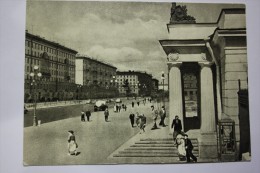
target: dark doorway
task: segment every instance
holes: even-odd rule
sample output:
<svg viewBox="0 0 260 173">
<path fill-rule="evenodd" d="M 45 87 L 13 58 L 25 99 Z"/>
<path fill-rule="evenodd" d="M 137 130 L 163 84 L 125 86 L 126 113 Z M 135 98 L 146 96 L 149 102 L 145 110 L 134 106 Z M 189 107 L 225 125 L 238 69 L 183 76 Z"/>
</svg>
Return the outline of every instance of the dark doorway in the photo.
<svg viewBox="0 0 260 173">
<path fill-rule="evenodd" d="M 183 63 L 182 67 L 181 68 L 182 78 L 183 106 L 183 110 L 184 116 L 183 114 L 184 119 L 183 120 L 184 126 L 184 130 L 185 132 L 191 129 L 199 129 L 200 127 L 200 76 L 200 67 L 197 63 L 193 62 L 195 63 Z"/>
</svg>

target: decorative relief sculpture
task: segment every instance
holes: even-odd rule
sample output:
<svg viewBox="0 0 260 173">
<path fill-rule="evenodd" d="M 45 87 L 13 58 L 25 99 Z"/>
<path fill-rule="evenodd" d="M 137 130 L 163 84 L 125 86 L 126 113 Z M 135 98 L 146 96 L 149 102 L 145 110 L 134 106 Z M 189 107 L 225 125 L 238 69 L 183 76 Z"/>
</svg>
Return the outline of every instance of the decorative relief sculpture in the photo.
<svg viewBox="0 0 260 173">
<path fill-rule="evenodd" d="M 186 6 L 179 6 L 181 5 L 176 6 L 176 3 L 172 3 L 171 13 L 170 24 L 179 23 L 196 23 L 196 19 L 194 17 L 187 14 L 187 10 Z"/>
<path fill-rule="evenodd" d="M 175 61 L 179 59 L 179 54 L 177 53 L 171 53 L 169 54 L 168 55 L 168 61 Z"/>
</svg>

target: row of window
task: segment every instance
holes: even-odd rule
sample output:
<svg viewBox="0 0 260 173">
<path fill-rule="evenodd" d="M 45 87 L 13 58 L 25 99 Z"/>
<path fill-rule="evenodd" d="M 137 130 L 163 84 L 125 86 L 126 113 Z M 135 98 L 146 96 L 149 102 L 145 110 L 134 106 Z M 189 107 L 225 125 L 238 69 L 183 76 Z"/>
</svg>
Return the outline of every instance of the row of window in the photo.
<svg viewBox="0 0 260 173">
<path fill-rule="evenodd" d="M 26 46 L 28 47 L 32 47 L 34 49 L 41 50 L 49 53 L 56 54 L 57 51 L 59 53 L 57 54 L 66 58 L 73 58 L 74 56 L 74 55 L 67 53 L 57 50 L 56 49 L 56 48 L 47 47 L 47 46 L 37 43 L 33 42 L 32 43 L 30 42 L 32 41 L 26 40 Z"/>
<path fill-rule="evenodd" d="M 50 89 L 55 90 L 56 86 L 56 85 L 55 83 L 47 84 L 40 83 L 38 86 L 40 89 L 48 89 L 46 90 Z M 75 90 L 75 86 L 69 85 L 58 85 L 58 90 L 66 90 L 73 91 Z M 25 88 L 29 88 L 30 84 L 30 82 L 27 82 L 27 87 Z"/>
<path fill-rule="evenodd" d="M 49 60 L 53 61 L 57 61 L 63 63 L 65 63 L 65 60 L 64 58 L 60 58 L 55 56 L 50 55 L 52 56 L 49 56 Z M 34 51 L 32 51 L 32 56 L 34 56 L 40 58 L 41 58 L 42 54 L 42 53 Z M 68 64 L 75 65 L 75 61 L 74 61 L 70 59 L 69 58 L 66 62 Z M 30 50 L 27 50 L 27 55 L 30 55 Z"/>
<path fill-rule="evenodd" d="M 138 76 L 134 75 L 118 75 L 118 78 L 136 78 Z"/>
</svg>

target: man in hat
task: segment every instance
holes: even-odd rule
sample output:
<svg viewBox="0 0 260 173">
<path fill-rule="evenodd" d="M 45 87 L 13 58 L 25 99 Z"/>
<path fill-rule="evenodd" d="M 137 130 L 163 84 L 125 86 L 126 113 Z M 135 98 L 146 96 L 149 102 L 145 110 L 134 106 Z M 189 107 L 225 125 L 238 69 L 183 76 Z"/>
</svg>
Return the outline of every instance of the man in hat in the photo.
<svg viewBox="0 0 260 173">
<path fill-rule="evenodd" d="M 193 146 L 191 140 L 189 139 L 187 134 L 184 134 L 185 147 L 186 151 L 186 156 L 187 162 L 191 162 L 190 158 L 192 158 L 193 162 L 197 162 L 197 158 L 193 155 L 192 150 L 193 150 Z"/>
<path fill-rule="evenodd" d="M 161 126 L 166 127 L 165 123 L 164 122 L 164 121 L 166 117 L 166 113 L 165 108 L 163 105 L 162 108 L 159 113 L 159 114 L 161 118 L 161 120 L 159 124 Z"/>
<path fill-rule="evenodd" d="M 177 116 L 176 114 L 175 119 L 173 119 L 171 127 L 172 129 L 174 126 L 173 136 L 174 142 L 176 142 L 176 138 L 178 134 L 180 134 L 182 129 L 182 125 L 181 120 L 179 120 L 178 114 Z"/>
</svg>

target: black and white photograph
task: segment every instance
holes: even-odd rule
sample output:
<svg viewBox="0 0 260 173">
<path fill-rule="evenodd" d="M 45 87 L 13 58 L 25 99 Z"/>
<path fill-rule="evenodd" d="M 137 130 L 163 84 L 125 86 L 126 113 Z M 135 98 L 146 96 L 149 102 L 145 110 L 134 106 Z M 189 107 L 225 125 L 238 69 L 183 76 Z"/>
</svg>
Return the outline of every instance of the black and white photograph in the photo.
<svg viewBox="0 0 260 173">
<path fill-rule="evenodd" d="M 110 164 L 144 164 L 148 163 L 159 164 L 190 164 L 224 162 L 238 162 L 251 161 L 250 116 L 248 96 L 248 67 L 246 9 L 245 4 L 223 4 L 164 2 L 131 2 L 69 1 L 35 1 L 27 0 L 26 5 L 26 24 L 24 44 L 24 97 L 23 166 Z"/>
</svg>

